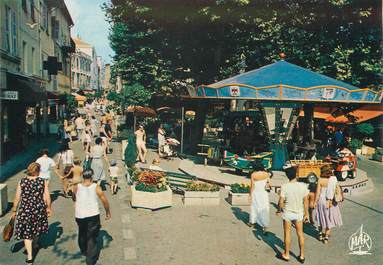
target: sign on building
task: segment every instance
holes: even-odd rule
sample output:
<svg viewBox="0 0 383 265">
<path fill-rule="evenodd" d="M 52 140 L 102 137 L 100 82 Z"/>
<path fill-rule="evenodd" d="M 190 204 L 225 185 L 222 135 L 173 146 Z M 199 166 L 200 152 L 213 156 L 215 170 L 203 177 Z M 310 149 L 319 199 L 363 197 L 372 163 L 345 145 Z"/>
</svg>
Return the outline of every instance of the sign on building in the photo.
<svg viewBox="0 0 383 265">
<path fill-rule="evenodd" d="M 240 88 L 237 86 L 230 86 L 230 95 L 233 97 L 239 97 L 240 95 Z"/>
<path fill-rule="evenodd" d="M 333 99 L 335 96 L 336 89 L 334 88 L 324 88 L 322 94 L 322 98 L 325 99 Z"/>
<path fill-rule="evenodd" d="M 1 94 L 1 99 L 10 100 L 18 100 L 19 98 L 18 91 L 2 91 Z"/>
</svg>

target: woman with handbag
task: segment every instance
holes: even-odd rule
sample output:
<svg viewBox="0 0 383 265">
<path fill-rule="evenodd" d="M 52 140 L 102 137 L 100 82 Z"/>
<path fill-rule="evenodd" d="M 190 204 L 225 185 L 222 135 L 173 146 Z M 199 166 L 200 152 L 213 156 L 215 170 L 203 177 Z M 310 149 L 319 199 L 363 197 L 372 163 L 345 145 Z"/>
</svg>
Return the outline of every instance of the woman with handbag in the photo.
<svg viewBox="0 0 383 265">
<path fill-rule="evenodd" d="M 39 177 L 40 171 L 40 165 L 34 162 L 29 165 L 27 169 L 27 176 L 21 179 L 18 184 L 12 210 L 12 218 L 16 218 L 15 236 L 17 240 L 24 240 L 25 248 L 27 252 L 27 256 L 26 263 L 32 263 L 33 261 L 32 245 L 37 242 L 40 234 L 48 232 L 48 217 L 51 216 L 51 200 L 47 182 L 43 179 Z"/>
<path fill-rule="evenodd" d="M 343 224 L 338 202 L 334 201 L 335 192 L 336 190 L 337 180 L 333 173 L 333 168 L 329 165 L 324 165 L 321 169 L 321 176 L 319 180 L 318 179 L 317 190 L 315 196 L 315 200 L 314 207 L 316 210 L 316 221 L 318 225 L 319 234 L 318 237 L 319 240 L 326 244 L 328 243 L 330 234 L 332 228 L 336 226 L 340 227 Z"/>
<path fill-rule="evenodd" d="M 63 187 L 63 193 L 65 197 L 69 197 L 68 194 L 69 189 L 71 184 L 71 180 L 73 176 L 71 174 L 67 175 L 71 170 L 73 166 L 74 153 L 73 152 L 70 148 L 68 142 L 64 142 L 61 147 L 59 151 L 57 164 L 59 169 Z"/>
</svg>

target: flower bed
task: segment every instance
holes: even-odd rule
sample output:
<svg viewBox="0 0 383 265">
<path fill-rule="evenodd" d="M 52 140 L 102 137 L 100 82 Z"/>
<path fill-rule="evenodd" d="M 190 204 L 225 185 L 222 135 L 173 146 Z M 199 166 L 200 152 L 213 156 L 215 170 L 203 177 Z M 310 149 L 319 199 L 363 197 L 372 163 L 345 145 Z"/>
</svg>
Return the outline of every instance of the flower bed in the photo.
<svg viewBox="0 0 383 265">
<path fill-rule="evenodd" d="M 165 173 L 164 172 L 144 171 L 139 172 L 134 172 L 132 179 L 133 184 L 132 189 L 132 207 L 137 208 L 145 208 L 153 210 L 172 206 L 172 192 L 168 185 Z"/>
<path fill-rule="evenodd" d="M 219 186 L 217 185 L 210 184 L 198 182 L 193 181 L 193 182 L 187 184 L 183 199 L 184 205 L 219 205 L 220 200 L 219 193 Z"/>
<path fill-rule="evenodd" d="M 230 189 L 229 194 L 227 199 L 229 203 L 233 206 L 246 206 L 250 205 L 249 200 L 250 186 L 245 184 L 240 184 L 236 183 L 231 185 L 230 184 Z"/>
</svg>

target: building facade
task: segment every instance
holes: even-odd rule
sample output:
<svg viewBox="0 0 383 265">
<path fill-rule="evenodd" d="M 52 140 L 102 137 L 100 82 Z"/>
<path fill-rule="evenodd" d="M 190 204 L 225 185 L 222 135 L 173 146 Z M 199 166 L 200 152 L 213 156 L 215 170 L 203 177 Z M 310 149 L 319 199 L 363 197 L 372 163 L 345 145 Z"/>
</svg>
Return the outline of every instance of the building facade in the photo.
<svg viewBox="0 0 383 265">
<path fill-rule="evenodd" d="M 73 38 L 76 48 L 76 53 L 72 55 L 72 75 L 76 75 L 78 82 L 74 85 L 72 87 L 73 90 L 86 90 L 99 91 L 99 73 L 100 73 L 98 65 L 96 51 L 94 47 L 90 44 L 86 42 L 79 37 L 75 37 L 77 38 Z M 87 81 L 89 77 L 89 82 L 82 82 L 85 78 Z M 77 65 L 77 59 L 79 59 L 79 65 Z M 90 61 L 90 65 L 88 66 L 89 61 Z M 80 64 L 82 60 L 83 64 Z M 77 73 L 78 75 L 79 78 L 77 78 Z"/>
<path fill-rule="evenodd" d="M 49 56 L 55 56 L 55 40 L 52 36 L 53 27 L 52 22 L 56 12 L 67 12 L 64 0 L 53 1 L 47 0 L 1 0 L 0 5 L 0 78 L 1 100 L 1 150 L 0 161 L 4 162 L 12 155 L 25 149 L 28 144 L 49 133 L 48 116 L 50 110 L 48 101 L 50 93 L 56 90 L 55 76 L 48 73 L 44 66 Z M 67 25 L 63 25 L 63 31 L 69 30 L 68 25 L 73 24 L 68 12 L 66 17 Z"/>
</svg>

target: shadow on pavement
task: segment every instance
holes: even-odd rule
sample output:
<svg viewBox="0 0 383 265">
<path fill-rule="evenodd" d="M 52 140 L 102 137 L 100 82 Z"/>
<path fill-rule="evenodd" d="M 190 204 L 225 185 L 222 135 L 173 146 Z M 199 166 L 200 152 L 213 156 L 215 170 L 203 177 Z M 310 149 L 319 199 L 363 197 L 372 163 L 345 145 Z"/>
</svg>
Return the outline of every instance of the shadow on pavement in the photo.
<svg viewBox="0 0 383 265">
<path fill-rule="evenodd" d="M 40 236 L 40 246 L 45 249 L 56 244 L 56 240 L 60 238 L 63 234 L 63 229 L 61 225 L 61 222 L 55 222 L 49 225 L 48 233 Z"/>
<path fill-rule="evenodd" d="M 246 224 L 249 222 L 249 213 L 245 211 L 244 211 L 238 207 L 232 207 L 231 209 L 235 217 L 239 220 Z"/>
</svg>

